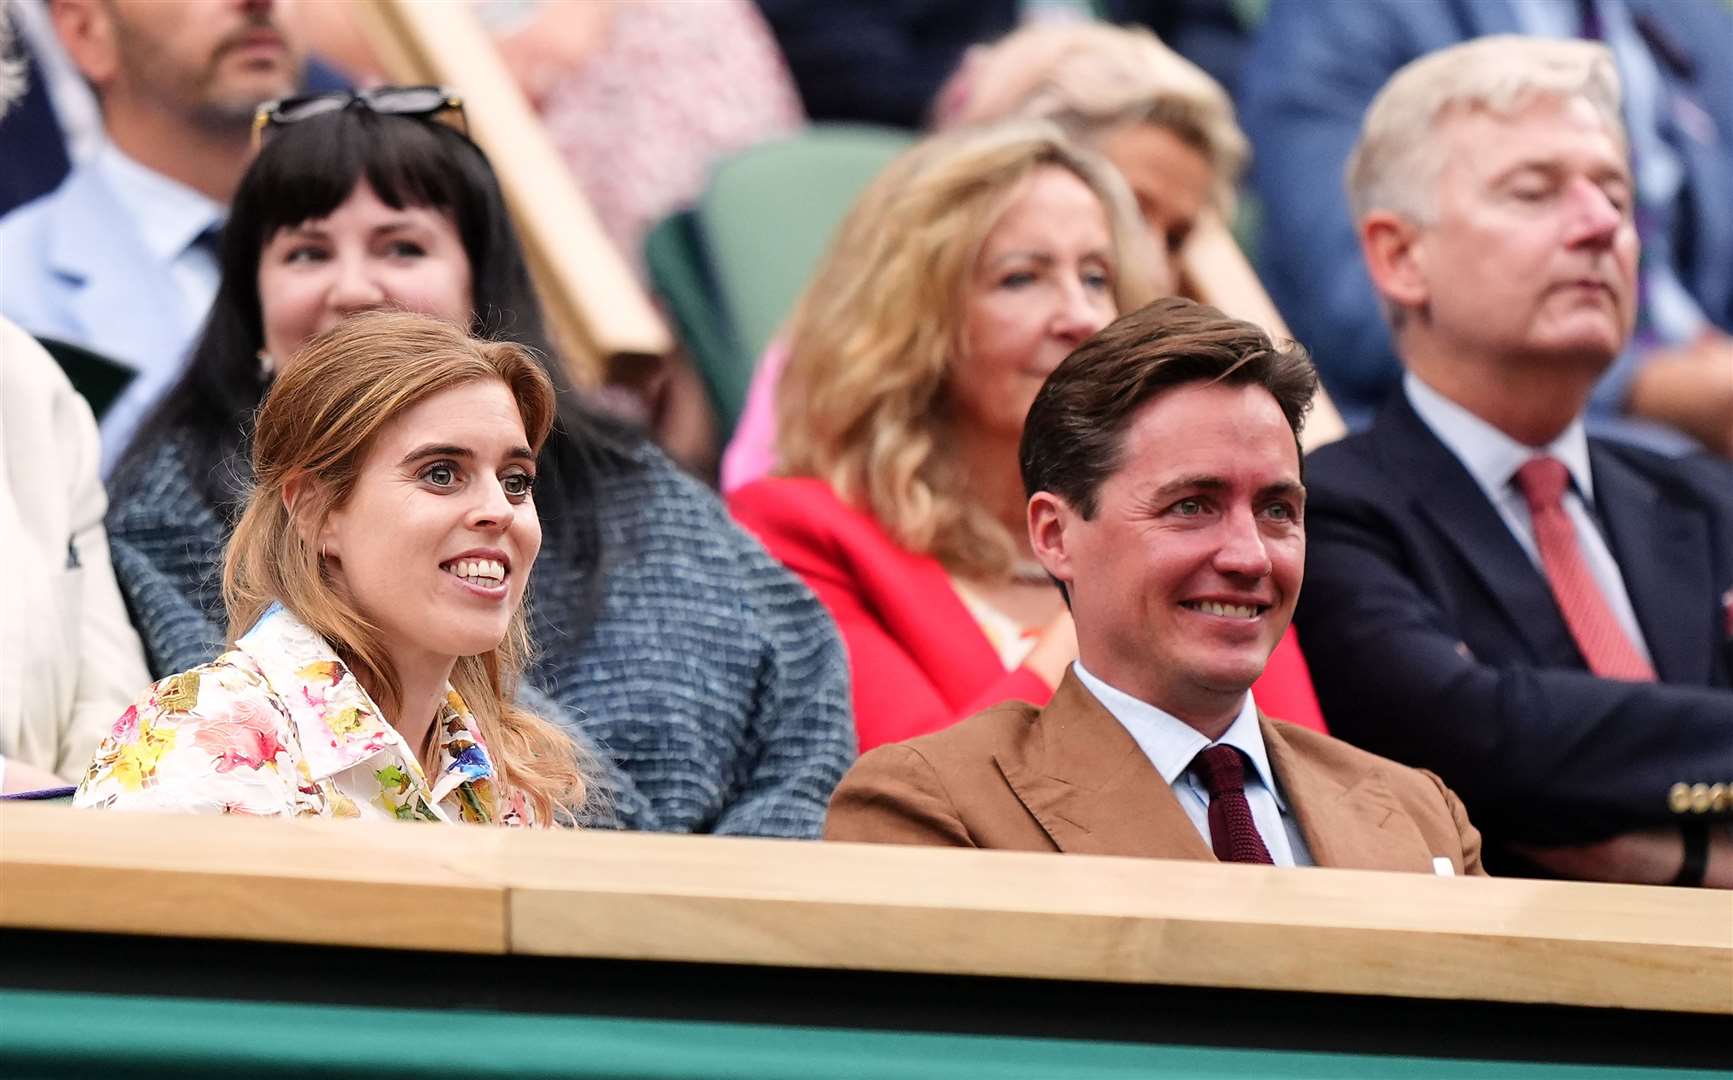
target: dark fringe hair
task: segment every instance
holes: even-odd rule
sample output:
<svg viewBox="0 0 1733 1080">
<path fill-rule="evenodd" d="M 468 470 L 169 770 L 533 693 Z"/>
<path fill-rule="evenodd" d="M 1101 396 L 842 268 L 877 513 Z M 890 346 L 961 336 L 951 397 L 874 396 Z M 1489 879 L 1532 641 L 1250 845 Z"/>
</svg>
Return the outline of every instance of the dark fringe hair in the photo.
<svg viewBox="0 0 1733 1080">
<path fill-rule="evenodd" d="M 460 132 L 436 122 L 347 108 L 275 130 L 239 184 L 220 242 L 220 287 L 186 369 L 134 435 L 115 472 L 109 489 L 124 492 L 130 475 L 167 439 L 186 440 L 194 457 L 192 481 L 232 525 L 245 498 L 247 446 L 252 418 L 267 390 L 256 359 L 264 340 L 257 276 L 262 250 L 278 230 L 331 215 L 364 181 L 387 206 L 434 208 L 451 216 L 469 261 L 474 315 L 467 332 L 479 338 L 512 342 L 530 349 L 554 383 L 558 401 L 556 425 L 541 454 L 537 500 L 543 521 L 563 550 L 573 551 L 588 587 L 575 623 L 567 623 L 580 637 L 598 606 L 602 546 L 594 494 L 604 472 L 629 468 L 637 434 L 585 406 L 551 347 L 522 248 L 507 212 L 497 178 L 482 151 Z"/>
</svg>

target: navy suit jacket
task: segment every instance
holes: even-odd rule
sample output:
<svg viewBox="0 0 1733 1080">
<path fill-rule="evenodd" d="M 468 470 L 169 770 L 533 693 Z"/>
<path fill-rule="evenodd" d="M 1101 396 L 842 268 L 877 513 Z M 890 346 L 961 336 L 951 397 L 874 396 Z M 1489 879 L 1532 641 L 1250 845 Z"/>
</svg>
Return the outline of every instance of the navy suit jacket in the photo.
<svg viewBox="0 0 1733 1080">
<path fill-rule="evenodd" d="M 1400 66 L 1420 56 L 1479 36 L 1519 32 L 1511 0 L 1273 0 L 1244 71 L 1240 104 L 1245 127 L 1256 149 L 1250 182 L 1263 204 L 1259 250 L 1259 274 L 1299 340 L 1312 349 L 1333 399 L 1352 427 L 1361 428 L 1400 379 L 1401 368 L 1361 257 L 1342 179 L 1345 163 L 1373 95 Z M 1709 138 L 1678 139 L 1689 194 L 1677 209 L 1674 269 L 1713 323 L 1733 331 L 1733 66 L 1725 58 L 1733 17 L 1719 0 L 1625 0 L 1653 53 L 1668 93 L 1685 93 L 1709 117 Z M 1596 399 L 1599 407 L 1616 412 L 1623 395 L 1610 383 Z"/>
<path fill-rule="evenodd" d="M 1733 782 L 1733 653 L 1727 605 L 1733 582 L 1733 466 L 1707 457 L 1672 459 L 1622 444 L 1589 440 L 1595 509 L 1625 583 L 1661 681 L 1640 683 L 1601 679 L 1589 673 L 1545 580 L 1464 466 L 1427 428 L 1398 391 L 1366 432 L 1321 448 L 1307 459 L 1309 551 L 1296 622 L 1331 733 L 1384 756 L 1433 770 L 1458 792 L 1492 847 L 1513 841 L 1552 844 L 1592 840 L 1628 829 L 1680 820 L 1668 801 L 1673 784 Z"/>
</svg>

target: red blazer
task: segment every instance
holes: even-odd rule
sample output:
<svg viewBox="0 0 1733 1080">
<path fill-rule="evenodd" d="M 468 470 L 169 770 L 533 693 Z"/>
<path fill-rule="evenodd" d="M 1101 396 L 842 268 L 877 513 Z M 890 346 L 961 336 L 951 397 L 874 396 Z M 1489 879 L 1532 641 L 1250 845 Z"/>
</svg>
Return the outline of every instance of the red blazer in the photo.
<svg viewBox="0 0 1733 1080">
<path fill-rule="evenodd" d="M 1008 671 L 955 590 L 943 566 L 931 556 L 913 554 L 897 545 L 871 515 L 842 503 L 827 484 L 814 478 L 766 478 L 747 485 L 727 496 L 733 516 L 811 587 L 836 621 L 849 653 L 855 722 L 861 751 L 933 732 L 1000 702 L 1017 699 L 1044 706 L 1054 689 L 1026 666 Z M 1304 661 L 1290 629 L 1253 689 L 1258 705 L 1267 713 L 1323 732 L 1324 726 Z"/>
</svg>

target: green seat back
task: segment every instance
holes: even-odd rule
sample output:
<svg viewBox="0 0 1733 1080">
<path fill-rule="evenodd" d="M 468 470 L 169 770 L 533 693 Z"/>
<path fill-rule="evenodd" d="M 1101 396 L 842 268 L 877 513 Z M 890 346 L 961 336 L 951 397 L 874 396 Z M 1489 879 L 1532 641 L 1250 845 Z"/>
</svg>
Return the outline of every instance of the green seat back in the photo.
<svg viewBox="0 0 1733 1080">
<path fill-rule="evenodd" d="M 733 369 L 708 373 L 724 428 L 733 429 L 757 360 L 778 331 L 813 272 L 837 224 L 869 181 L 913 139 L 908 132 L 857 125 L 815 125 L 794 138 L 754 147 L 722 163 L 696 209 L 697 241 L 710 272 L 722 320 L 738 351 Z"/>
<path fill-rule="evenodd" d="M 722 425 L 731 430 L 745 399 L 746 383 L 739 374 L 744 369 L 750 378 L 750 357 L 746 357 L 716 297 L 714 281 L 698 235 L 695 211 L 677 211 L 657 224 L 646 236 L 644 252 L 650 283 L 675 324 L 678 336 L 703 380 L 708 395 Z"/>
</svg>

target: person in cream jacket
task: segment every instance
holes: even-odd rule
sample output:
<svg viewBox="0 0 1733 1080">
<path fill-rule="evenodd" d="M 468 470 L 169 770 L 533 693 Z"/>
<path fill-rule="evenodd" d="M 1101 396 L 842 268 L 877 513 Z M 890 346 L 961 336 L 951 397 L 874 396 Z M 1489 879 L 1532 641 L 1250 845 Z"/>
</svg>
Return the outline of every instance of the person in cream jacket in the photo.
<svg viewBox="0 0 1733 1080">
<path fill-rule="evenodd" d="M 114 579 L 103 522 L 107 500 L 98 474 L 99 442 L 93 415 L 51 358 L 18 326 L 0 317 L 0 565 L 11 569 L 7 586 L 0 593 L 0 791 L 13 792 L 77 782 L 100 740 L 136 693 L 149 683 L 141 645 L 130 623 Z"/>
</svg>

